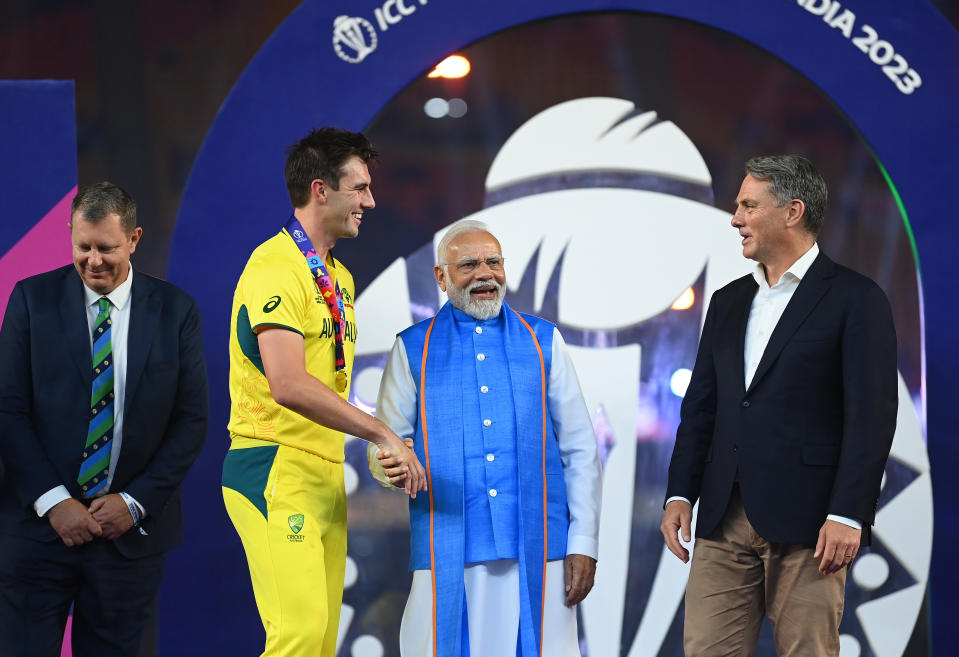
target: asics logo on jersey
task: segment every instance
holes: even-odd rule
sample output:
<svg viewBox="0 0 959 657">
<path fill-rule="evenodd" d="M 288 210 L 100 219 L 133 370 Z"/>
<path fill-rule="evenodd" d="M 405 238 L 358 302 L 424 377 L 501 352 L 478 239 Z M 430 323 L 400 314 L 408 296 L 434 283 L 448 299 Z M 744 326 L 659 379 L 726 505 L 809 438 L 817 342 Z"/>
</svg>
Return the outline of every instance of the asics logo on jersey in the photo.
<svg viewBox="0 0 959 657">
<path fill-rule="evenodd" d="M 281 296 L 272 296 L 263 307 L 263 311 L 266 313 L 272 312 L 281 302 Z"/>
</svg>

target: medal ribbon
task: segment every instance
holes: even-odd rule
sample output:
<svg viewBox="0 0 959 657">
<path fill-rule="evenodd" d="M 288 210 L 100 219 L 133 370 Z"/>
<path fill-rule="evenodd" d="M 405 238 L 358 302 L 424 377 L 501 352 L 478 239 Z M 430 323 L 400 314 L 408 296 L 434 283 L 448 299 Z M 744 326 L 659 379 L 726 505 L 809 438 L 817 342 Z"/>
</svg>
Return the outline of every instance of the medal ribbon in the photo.
<svg viewBox="0 0 959 657">
<path fill-rule="evenodd" d="M 285 226 L 286 231 L 290 235 L 305 258 L 318 288 L 326 303 L 332 316 L 334 325 L 335 359 L 335 371 L 345 373 L 344 339 L 345 329 L 345 311 L 341 293 L 338 284 L 333 282 L 301 224 L 292 214 Z"/>
</svg>

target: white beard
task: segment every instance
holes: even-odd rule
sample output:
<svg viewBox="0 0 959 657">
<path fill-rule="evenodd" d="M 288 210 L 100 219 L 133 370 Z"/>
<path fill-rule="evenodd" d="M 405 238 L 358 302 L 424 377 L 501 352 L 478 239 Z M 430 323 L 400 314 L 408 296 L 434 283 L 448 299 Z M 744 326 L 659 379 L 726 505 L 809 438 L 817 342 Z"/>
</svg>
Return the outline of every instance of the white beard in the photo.
<svg viewBox="0 0 959 657">
<path fill-rule="evenodd" d="M 456 308 L 468 314 L 478 320 L 486 320 L 497 316 L 500 312 L 506 289 L 495 281 L 475 281 L 466 287 L 458 287 L 449 282 L 447 289 L 447 293 L 450 303 Z M 492 299 L 474 299 L 469 292 L 477 287 L 494 286 L 497 295 Z"/>
</svg>

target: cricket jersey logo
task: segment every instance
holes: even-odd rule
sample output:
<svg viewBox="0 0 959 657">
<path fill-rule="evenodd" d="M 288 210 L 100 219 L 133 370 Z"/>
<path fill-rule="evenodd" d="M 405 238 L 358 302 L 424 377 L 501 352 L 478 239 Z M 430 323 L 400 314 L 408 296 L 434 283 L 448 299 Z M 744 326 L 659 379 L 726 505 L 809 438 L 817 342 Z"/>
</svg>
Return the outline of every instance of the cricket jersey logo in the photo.
<svg viewBox="0 0 959 657">
<path fill-rule="evenodd" d="M 281 302 L 281 296 L 272 296 L 263 307 L 263 311 L 266 313 L 272 312 Z"/>
<path fill-rule="evenodd" d="M 304 514 L 293 514 L 288 517 L 288 524 L 293 533 L 293 534 L 288 535 L 288 539 L 292 542 L 302 542 L 305 537 L 299 534 L 304 525 L 305 519 Z"/>
</svg>

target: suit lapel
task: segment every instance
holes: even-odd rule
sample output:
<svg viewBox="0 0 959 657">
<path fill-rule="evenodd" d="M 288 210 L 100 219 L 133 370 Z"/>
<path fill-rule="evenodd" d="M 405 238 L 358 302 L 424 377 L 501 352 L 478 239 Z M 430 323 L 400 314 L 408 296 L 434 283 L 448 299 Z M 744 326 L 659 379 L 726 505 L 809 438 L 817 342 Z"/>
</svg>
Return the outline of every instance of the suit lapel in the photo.
<svg viewBox="0 0 959 657">
<path fill-rule="evenodd" d="M 83 380 L 92 386 L 92 356 L 89 332 L 89 327 L 86 312 L 84 291 L 82 281 L 74 269 L 65 273 L 59 309 L 61 320 L 62 331 L 70 352 Z"/>
<path fill-rule="evenodd" d="M 731 351 L 736 357 L 734 369 L 739 391 L 745 392 L 745 369 L 744 365 L 745 341 L 748 319 L 751 310 L 752 302 L 755 296 L 758 286 L 751 274 L 741 287 L 738 295 L 734 298 L 730 316 L 734 323 L 735 330 L 732 334 L 736 341 Z"/>
<path fill-rule="evenodd" d="M 778 357 L 782 350 L 802 323 L 823 297 L 831 285 L 834 266 L 831 260 L 821 252 L 801 281 L 785 309 L 770 338 L 747 392 L 752 391 Z"/>
<path fill-rule="evenodd" d="M 128 413 L 144 368 L 160 318 L 161 307 L 151 298 L 155 289 L 152 279 L 133 270 L 133 280 L 131 294 L 130 322 L 127 340 L 127 369 L 125 383 L 124 412 Z"/>
</svg>

